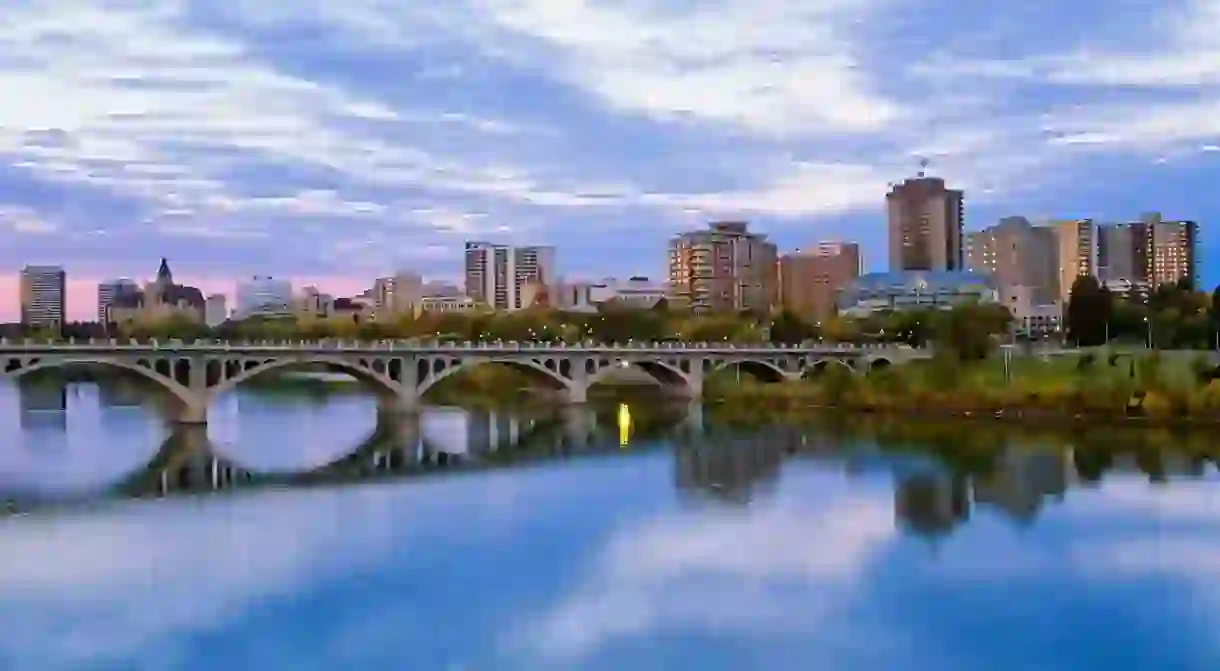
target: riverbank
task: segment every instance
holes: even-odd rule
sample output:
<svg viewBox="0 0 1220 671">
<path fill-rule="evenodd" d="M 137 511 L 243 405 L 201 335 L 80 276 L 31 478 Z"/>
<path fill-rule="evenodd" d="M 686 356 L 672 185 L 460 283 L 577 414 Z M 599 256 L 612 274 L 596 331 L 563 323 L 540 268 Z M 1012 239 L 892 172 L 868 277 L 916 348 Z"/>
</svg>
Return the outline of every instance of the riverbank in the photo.
<svg viewBox="0 0 1220 671">
<path fill-rule="evenodd" d="M 713 404 L 747 416 L 763 408 L 789 414 L 816 410 L 938 418 L 1004 420 L 1031 423 L 1058 422 L 1121 422 L 1135 425 L 1158 424 L 1220 424 L 1220 381 L 1210 378 L 1211 371 L 1196 361 L 1168 361 L 1154 355 L 1142 359 L 1077 357 L 1048 361 L 1031 360 L 991 361 L 969 364 L 950 361 L 920 362 L 857 376 L 841 367 L 832 367 L 814 379 L 764 384 L 749 379 L 708 381 L 704 399 Z"/>
</svg>

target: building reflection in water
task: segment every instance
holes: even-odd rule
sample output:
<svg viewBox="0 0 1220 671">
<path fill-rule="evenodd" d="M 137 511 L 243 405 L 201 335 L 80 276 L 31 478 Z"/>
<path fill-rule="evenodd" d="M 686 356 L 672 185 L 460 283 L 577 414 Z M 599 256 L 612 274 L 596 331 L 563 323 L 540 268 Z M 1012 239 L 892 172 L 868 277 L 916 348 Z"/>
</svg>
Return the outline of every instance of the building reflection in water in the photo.
<svg viewBox="0 0 1220 671">
<path fill-rule="evenodd" d="M 801 438 L 794 433 L 777 429 L 751 435 L 732 435 L 710 436 L 675 449 L 675 484 L 680 491 L 710 496 L 718 500 L 741 504 L 747 503 L 760 494 L 772 491 L 776 485 L 786 453 L 793 450 Z"/>
<path fill-rule="evenodd" d="M 66 432 L 67 426 L 68 386 L 66 382 L 52 379 L 31 379 L 21 378 L 18 387 L 21 428 L 27 430 L 49 429 Z"/>
<path fill-rule="evenodd" d="M 1021 524 L 1031 524 L 1048 505 L 1065 498 L 1069 489 L 1099 478 L 1105 473 L 1144 473 L 1151 479 L 1202 473 L 1205 460 L 1162 450 L 1025 449 L 998 442 L 988 447 L 987 458 L 973 458 L 969 452 L 916 442 L 885 445 L 864 435 L 855 437 L 809 427 L 776 426 L 740 431 L 713 427 L 692 431 L 688 417 L 656 419 L 646 405 L 637 417 L 625 403 L 602 407 L 566 408 L 561 412 L 531 416 L 482 410 L 430 409 L 421 416 L 378 413 L 378 428 L 350 452 L 327 463 L 305 470 L 264 472 L 244 467 L 239 453 L 218 454 L 203 428 L 181 429 L 169 438 L 151 462 L 113 488 L 119 496 L 153 496 L 239 487 L 337 485 L 371 477 L 420 475 L 458 468 L 504 468 L 551 459 L 576 458 L 597 452 L 616 453 L 631 442 L 672 448 L 675 487 L 684 494 L 742 505 L 774 492 L 787 458 L 798 459 L 807 467 L 836 470 L 849 479 L 885 477 L 893 481 L 893 509 L 897 526 L 912 534 L 931 539 L 945 537 L 982 510 L 999 513 Z M 68 401 L 64 386 L 23 387 L 21 405 L 23 418 L 43 413 L 62 418 Z"/>
</svg>

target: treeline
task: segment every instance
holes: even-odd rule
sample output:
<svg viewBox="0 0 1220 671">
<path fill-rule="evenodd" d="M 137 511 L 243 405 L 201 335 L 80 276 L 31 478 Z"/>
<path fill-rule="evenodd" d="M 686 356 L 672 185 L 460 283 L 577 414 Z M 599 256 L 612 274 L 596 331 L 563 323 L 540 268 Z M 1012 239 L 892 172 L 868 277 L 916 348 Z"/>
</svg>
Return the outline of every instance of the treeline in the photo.
<svg viewBox="0 0 1220 671">
<path fill-rule="evenodd" d="M 837 317 L 824 323 L 811 322 L 784 310 L 767 315 L 747 312 L 698 315 L 661 305 L 647 310 L 607 307 L 593 313 L 532 309 L 510 312 L 452 313 L 427 313 L 384 321 L 355 319 L 349 316 L 321 319 L 266 318 L 229 321 L 213 329 L 185 318 L 168 318 L 160 321 L 106 326 L 94 323 L 67 324 L 59 335 L 22 329 L 19 325 L 9 325 L 0 334 L 12 338 L 93 338 L 267 340 L 342 338 L 369 340 L 422 338 L 462 341 L 516 341 L 629 343 L 662 341 L 796 344 L 813 341 L 856 344 L 903 344 L 914 347 L 941 345 L 960 352 L 967 358 L 981 358 L 993 347 L 997 336 L 1007 332 L 1012 318 L 1004 308 L 994 305 L 964 305 L 949 311 L 919 311 L 880 313 L 863 318 Z"/>
<path fill-rule="evenodd" d="M 1210 294 L 1195 291 L 1189 280 L 1163 285 L 1151 295 L 1146 303 L 1122 298 L 1111 293 L 1092 276 L 1082 276 L 1073 283 L 1066 313 L 1069 340 L 1082 346 L 1097 346 L 1111 342 L 1149 346 L 1158 349 L 1212 349 L 1220 346 L 1220 286 Z"/>
</svg>

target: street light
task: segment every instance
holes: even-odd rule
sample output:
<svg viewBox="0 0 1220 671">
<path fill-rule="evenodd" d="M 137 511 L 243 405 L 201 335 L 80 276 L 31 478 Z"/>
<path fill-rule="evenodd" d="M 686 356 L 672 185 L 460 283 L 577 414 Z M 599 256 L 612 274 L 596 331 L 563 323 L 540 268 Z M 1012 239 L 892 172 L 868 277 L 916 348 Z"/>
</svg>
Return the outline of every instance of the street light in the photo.
<svg viewBox="0 0 1220 671">
<path fill-rule="evenodd" d="M 1144 316 L 1143 320 L 1146 326 L 1146 349 L 1153 349 L 1152 332 L 1152 328 L 1150 320 L 1148 316 Z"/>
</svg>

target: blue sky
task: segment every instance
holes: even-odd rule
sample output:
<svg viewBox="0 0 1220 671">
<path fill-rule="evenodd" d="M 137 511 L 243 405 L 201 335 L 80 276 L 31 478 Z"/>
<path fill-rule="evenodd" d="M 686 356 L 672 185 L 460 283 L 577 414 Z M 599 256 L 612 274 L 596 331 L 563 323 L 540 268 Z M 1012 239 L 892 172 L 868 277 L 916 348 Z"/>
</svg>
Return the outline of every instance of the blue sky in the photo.
<svg viewBox="0 0 1220 671">
<path fill-rule="evenodd" d="M 700 0 L 594 2 L 577 0 L 448 0 L 444 2 L 187 0 L 8 0 L 0 35 L 0 270 L 10 274 L 26 262 L 62 262 L 76 278 L 150 274 L 163 254 L 188 277 L 214 279 L 251 274 L 367 279 L 403 267 L 447 278 L 459 274 L 461 242 L 470 238 L 559 245 L 561 270 L 569 277 L 661 273 L 666 236 L 712 218 L 746 217 L 788 249 L 826 238 L 859 239 L 873 268 L 883 264 L 883 196 L 887 184 L 914 173 L 920 156 L 967 195 L 967 226 L 978 229 L 1007 214 L 1125 220 L 1148 210 L 1203 222 L 1204 281 L 1214 285 L 1220 242 L 1207 228 L 1220 207 L 1211 196 L 1220 156 L 1220 4 L 1217 0 L 1030 2 L 1024 3 L 868 0 Z"/>
</svg>

